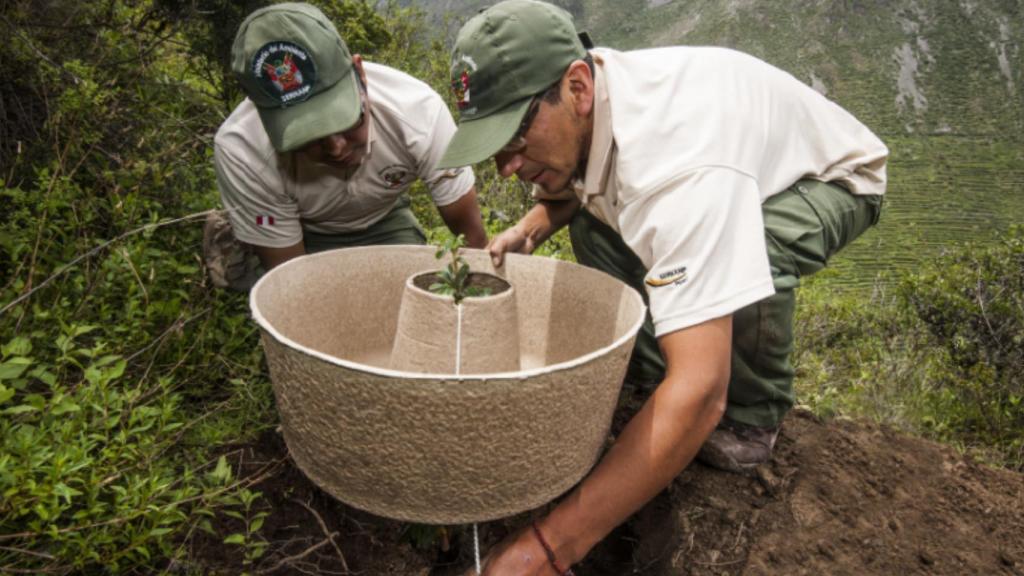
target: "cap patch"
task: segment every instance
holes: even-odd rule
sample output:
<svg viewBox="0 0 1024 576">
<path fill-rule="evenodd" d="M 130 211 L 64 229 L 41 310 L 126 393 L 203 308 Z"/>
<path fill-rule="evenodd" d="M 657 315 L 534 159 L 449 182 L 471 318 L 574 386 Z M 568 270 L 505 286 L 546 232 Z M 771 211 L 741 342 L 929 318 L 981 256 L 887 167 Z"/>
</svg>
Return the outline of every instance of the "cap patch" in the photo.
<svg viewBox="0 0 1024 576">
<path fill-rule="evenodd" d="M 471 72 L 476 72 L 477 66 L 473 59 L 467 55 L 463 55 L 453 63 L 453 67 L 458 65 L 461 61 L 467 65 L 459 72 L 453 71 L 451 86 L 456 102 L 458 109 L 462 112 L 472 113 L 474 110 L 467 110 L 471 103 L 470 80 Z"/>
<path fill-rule="evenodd" d="M 263 91 L 272 97 L 283 107 L 306 100 L 311 94 L 316 78 L 316 70 L 314 62 L 308 52 L 300 46 L 291 42 L 275 41 L 265 45 L 254 54 L 250 72 L 258 81 Z"/>
</svg>

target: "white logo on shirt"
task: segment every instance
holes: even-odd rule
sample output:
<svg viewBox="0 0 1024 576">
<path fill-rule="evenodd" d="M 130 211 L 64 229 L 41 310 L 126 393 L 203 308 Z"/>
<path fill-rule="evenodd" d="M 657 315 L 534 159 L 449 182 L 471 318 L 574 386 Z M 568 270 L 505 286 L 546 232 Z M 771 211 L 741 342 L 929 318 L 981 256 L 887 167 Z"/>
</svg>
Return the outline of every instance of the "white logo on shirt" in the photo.
<svg viewBox="0 0 1024 576">
<path fill-rule="evenodd" d="M 660 287 L 674 284 L 678 285 L 684 283 L 687 279 L 687 268 L 683 266 L 663 273 L 653 278 L 648 278 L 644 281 L 650 286 L 655 287 Z"/>
</svg>

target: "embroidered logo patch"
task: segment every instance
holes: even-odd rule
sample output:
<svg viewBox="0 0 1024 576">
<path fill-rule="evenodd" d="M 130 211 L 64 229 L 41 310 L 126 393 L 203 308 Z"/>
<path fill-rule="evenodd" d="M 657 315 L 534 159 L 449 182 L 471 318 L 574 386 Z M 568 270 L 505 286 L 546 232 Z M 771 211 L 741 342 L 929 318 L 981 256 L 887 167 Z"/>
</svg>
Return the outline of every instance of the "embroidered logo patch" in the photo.
<svg viewBox="0 0 1024 576">
<path fill-rule="evenodd" d="M 683 266 L 660 274 L 656 277 L 648 277 L 645 281 L 647 285 L 654 287 L 660 287 L 675 284 L 683 284 L 687 279 L 687 268 Z"/>
<path fill-rule="evenodd" d="M 453 70 L 451 88 L 455 97 L 457 107 L 461 111 L 466 111 L 471 112 L 471 110 L 467 110 L 471 103 L 470 80 L 471 72 L 476 72 L 477 66 L 471 57 L 463 55 L 453 62 L 453 69 L 461 63 L 465 64 L 461 71 L 457 73 Z"/>
<path fill-rule="evenodd" d="M 394 189 L 402 185 L 409 173 L 409 170 L 405 167 L 401 165 L 391 165 L 386 167 L 379 172 L 379 176 L 382 178 L 389 188 Z"/>
<path fill-rule="evenodd" d="M 468 71 L 462 71 L 458 78 L 452 82 L 452 87 L 456 100 L 456 105 L 461 111 L 470 105 L 470 93 L 469 76 Z"/>
<path fill-rule="evenodd" d="M 256 215 L 256 225 L 262 227 L 267 227 L 275 225 L 275 218 L 271 215 Z"/>
<path fill-rule="evenodd" d="M 308 52 L 300 46 L 290 42 L 276 41 L 267 44 L 257 51 L 252 61 L 251 72 L 259 82 L 265 93 L 276 99 L 281 106 L 286 106 L 303 101 L 310 97 L 316 78 L 316 70 L 314 62 Z"/>
</svg>

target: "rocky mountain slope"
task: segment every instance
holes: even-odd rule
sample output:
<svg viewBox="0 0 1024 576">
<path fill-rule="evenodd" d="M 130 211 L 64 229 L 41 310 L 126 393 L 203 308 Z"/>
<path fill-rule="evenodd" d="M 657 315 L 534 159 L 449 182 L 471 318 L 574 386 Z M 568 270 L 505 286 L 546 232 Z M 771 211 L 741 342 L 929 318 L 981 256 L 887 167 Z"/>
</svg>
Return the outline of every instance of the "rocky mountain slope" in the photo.
<svg viewBox="0 0 1024 576">
<path fill-rule="evenodd" d="M 1024 129 L 1024 5 L 1018 0 L 905 0 L 894 2 L 875 0 L 795 0 L 788 2 L 753 0 L 557 0 L 575 16 L 580 27 L 589 30 L 598 45 L 625 49 L 678 44 L 727 46 L 746 51 L 787 70 L 843 105 L 881 134 L 911 133 L 960 135 L 1020 139 Z M 418 0 L 411 2 L 436 18 L 448 13 L 456 22 L 469 17 L 490 1 Z"/>
</svg>

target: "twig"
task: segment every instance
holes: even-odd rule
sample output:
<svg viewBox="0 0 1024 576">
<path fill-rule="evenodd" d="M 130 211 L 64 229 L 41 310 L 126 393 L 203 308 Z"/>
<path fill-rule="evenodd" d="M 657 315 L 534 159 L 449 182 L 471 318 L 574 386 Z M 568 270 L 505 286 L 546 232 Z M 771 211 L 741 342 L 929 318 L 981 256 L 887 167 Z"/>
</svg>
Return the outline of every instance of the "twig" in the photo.
<svg viewBox="0 0 1024 576">
<path fill-rule="evenodd" d="M 149 307 L 149 295 L 144 283 L 139 275 L 136 267 L 132 261 L 130 256 L 125 248 L 123 246 L 119 252 L 119 253 L 124 259 L 142 291 L 144 299 L 145 306 Z"/>
<path fill-rule="evenodd" d="M 306 509 L 315 517 L 324 533 L 334 548 L 341 562 L 345 574 L 349 573 L 349 569 L 345 558 L 336 542 L 334 541 L 334 537 L 339 534 L 336 532 L 330 533 L 326 524 L 322 518 L 311 506 L 300 500 L 292 498 L 292 500 L 300 504 Z"/>
<path fill-rule="evenodd" d="M 719 566 L 726 566 L 740 563 L 745 560 L 741 558 L 739 559 L 722 562 L 708 562 L 694 561 L 695 564 L 702 566 L 716 567 Z"/>
<path fill-rule="evenodd" d="M 70 571 L 68 567 L 60 567 L 60 566 L 48 568 L 26 569 L 20 569 L 9 566 L 0 566 L 0 574 L 40 574 L 67 573 Z"/>
<path fill-rule="evenodd" d="M 158 336 L 141 349 L 135 352 L 125 359 L 128 364 L 137 357 L 144 353 L 160 342 L 171 333 L 182 329 L 186 325 L 210 312 L 212 308 L 208 307 L 184 320 L 181 315 Z"/>
<path fill-rule="evenodd" d="M 24 549 L 13 547 L 4 546 L 0 546 L 0 550 L 8 551 L 18 553 L 30 555 L 49 560 L 56 560 L 56 558 L 52 555 Z"/>
<path fill-rule="evenodd" d="M 746 526 L 745 521 L 741 521 L 732 549 L 735 550 L 739 546 L 744 530 Z"/>
<path fill-rule="evenodd" d="M 213 209 L 166 221 L 148 224 L 122 234 L 81 255 L 62 267 L 38 285 L 0 309 L 0 317 L 9 310 L 26 299 L 84 259 L 92 256 L 113 244 L 138 233 L 176 223 L 202 218 L 215 211 Z"/>
<path fill-rule="evenodd" d="M 283 567 L 308 556 L 315 551 L 329 543 L 333 543 L 333 538 L 339 534 L 336 532 L 332 532 L 322 541 L 308 548 L 304 551 L 295 555 L 286 557 L 281 559 L 273 566 L 265 570 L 260 570 L 259 573 L 264 574 L 273 572 Z"/>
</svg>

